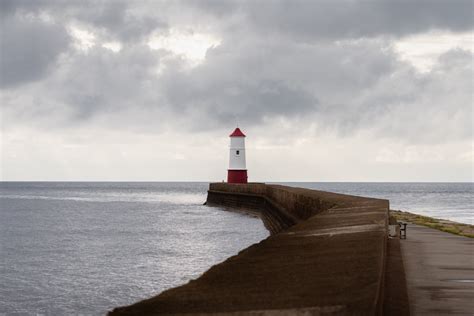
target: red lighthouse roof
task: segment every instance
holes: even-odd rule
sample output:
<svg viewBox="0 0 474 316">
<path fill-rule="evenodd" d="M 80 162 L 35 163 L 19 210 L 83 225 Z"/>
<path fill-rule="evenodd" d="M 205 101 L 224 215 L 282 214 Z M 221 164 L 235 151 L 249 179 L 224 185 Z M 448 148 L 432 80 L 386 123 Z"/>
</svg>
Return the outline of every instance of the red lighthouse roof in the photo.
<svg viewBox="0 0 474 316">
<path fill-rule="evenodd" d="M 234 133 L 230 134 L 230 137 L 246 137 L 246 136 L 238 127 L 232 132 Z"/>
</svg>

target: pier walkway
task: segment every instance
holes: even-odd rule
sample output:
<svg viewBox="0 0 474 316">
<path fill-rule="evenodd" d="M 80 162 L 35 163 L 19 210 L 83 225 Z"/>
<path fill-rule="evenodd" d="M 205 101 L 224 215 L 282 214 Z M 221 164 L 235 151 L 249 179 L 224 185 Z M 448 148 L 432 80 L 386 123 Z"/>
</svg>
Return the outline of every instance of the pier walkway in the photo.
<svg viewBox="0 0 474 316">
<path fill-rule="evenodd" d="M 458 236 L 433 229 L 409 223 L 407 231 L 407 239 L 400 241 L 406 276 L 409 302 L 411 315 L 474 315 L 474 239 Z"/>
</svg>

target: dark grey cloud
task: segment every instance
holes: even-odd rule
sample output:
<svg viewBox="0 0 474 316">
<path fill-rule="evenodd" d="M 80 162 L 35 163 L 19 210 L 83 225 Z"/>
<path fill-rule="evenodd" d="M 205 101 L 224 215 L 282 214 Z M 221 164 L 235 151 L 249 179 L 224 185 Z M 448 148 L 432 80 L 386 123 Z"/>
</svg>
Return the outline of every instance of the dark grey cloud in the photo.
<svg viewBox="0 0 474 316">
<path fill-rule="evenodd" d="M 152 32 L 158 29 L 167 30 L 167 24 L 165 20 L 166 13 L 162 11 L 168 7 L 167 1 L 152 1 L 150 10 L 142 9 L 136 10 L 147 3 L 143 1 L 132 2 L 124 0 L 88 0 L 78 1 L 56 0 L 39 0 L 35 1 L 25 0 L 1 0 L 1 8 L 4 15 L 32 15 L 46 14 L 51 15 L 57 22 L 64 25 L 69 22 L 76 22 L 92 28 L 113 40 L 128 41 L 136 42 L 142 40 Z"/>
<path fill-rule="evenodd" d="M 237 44 L 229 40 L 209 52 L 205 63 L 191 70 L 167 72 L 159 81 L 169 104 L 180 113 L 187 112 L 199 109 L 203 115 L 212 121 L 221 124 L 228 124 L 237 118 L 250 124 L 260 123 L 266 119 L 272 119 L 277 117 L 296 118 L 320 115 L 329 108 L 339 108 L 342 102 L 349 100 L 378 82 L 380 78 L 391 74 L 395 67 L 394 56 L 381 50 L 378 44 L 347 44 L 338 46 L 326 45 L 309 45 L 299 44 L 289 45 L 278 40 L 273 41 L 269 40 L 262 41 L 257 38 L 250 38 Z"/>
<path fill-rule="evenodd" d="M 163 12 L 159 11 L 160 7 L 166 8 L 167 6 L 164 2 L 160 1 L 155 2 L 152 10 L 137 10 L 133 5 L 141 2 L 120 1 L 90 1 L 89 6 L 86 10 L 83 3 L 78 3 L 74 6 L 67 7 L 61 6 L 56 7 L 52 10 L 63 15 L 66 8 L 66 17 L 91 26 L 104 33 L 104 35 L 116 40 L 123 42 L 137 42 L 142 41 L 154 31 L 159 30 L 166 31 L 168 26 L 163 16 Z"/>
<path fill-rule="evenodd" d="M 159 16 L 153 17 L 150 12 L 140 13 L 143 11 L 134 12 L 128 1 L 94 1 L 90 0 L 80 1 L 40 0 L 36 1 L 22 0 L 14 1 L 0 0 L 1 18 L 0 41 L 1 49 L 0 64 L 1 68 L 0 81 L 0 88 L 12 87 L 43 78 L 49 71 L 53 69 L 59 55 L 68 51 L 70 47 L 71 39 L 67 29 L 73 23 L 92 29 L 98 36 L 110 41 L 131 42 L 132 46 L 145 40 L 154 31 L 158 29 L 166 30 L 166 25 Z"/>
<path fill-rule="evenodd" d="M 382 137 L 398 137 L 410 141 L 440 141 L 469 138 L 472 123 L 459 113 L 469 111 L 472 102 L 466 82 L 472 82 L 472 53 L 464 51 L 452 51 L 441 57 L 432 73 L 420 74 L 408 63 L 401 61 L 391 46 L 392 38 L 433 29 L 463 30 L 472 29 L 471 1 L 442 1 L 418 2 L 398 1 L 360 2 L 308 1 L 288 2 L 280 1 L 252 2 L 248 1 L 150 2 L 103 1 L 95 2 L 21 1 L 14 4 L 4 1 L 6 21 L 2 31 L 2 85 L 19 89 L 5 93 L 4 106 L 13 109 L 17 103 L 23 104 L 21 120 L 42 121 L 47 127 L 81 124 L 102 124 L 111 128 L 161 130 L 164 126 L 185 131 L 217 129 L 232 125 L 237 119 L 248 126 L 256 126 L 280 119 L 309 126 L 315 124 L 319 133 L 330 130 L 342 135 L 351 135 L 362 130 L 372 130 Z M 196 27 L 207 26 L 221 37 L 221 44 L 207 52 L 206 58 L 199 66 L 191 67 L 182 58 L 164 50 L 152 50 L 145 44 L 147 36 L 158 29 L 165 34 L 168 28 L 192 28 L 196 20 Z M 97 45 L 84 52 L 71 48 L 65 26 L 72 21 L 91 28 L 101 39 L 122 41 L 122 51 L 114 52 Z M 48 23 L 37 18 L 42 12 L 50 14 L 55 23 Z M 33 13 L 33 18 L 27 20 L 28 12 Z M 37 80 L 33 85 L 20 85 Z M 62 53 L 62 63 L 56 62 Z"/>
<path fill-rule="evenodd" d="M 169 81 L 165 81 L 165 91 L 166 99 L 177 115 L 192 114 L 199 110 L 201 118 L 200 123 L 189 127 L 198 129 L 214 128 L 218 126 L 232 126 L 237 120 L 249 125 L 261 124 L 265 119 L 271 119 L 281 116 L 289 119 L 314 113 L 318 105 L 317 98 L 304 90 L 288 86 L 284 82 L 259 80 L 255 81 L 208 81 L 203 85 L 193 84 L 195 76 L 189 77 L 171 77 Z M 205 118 L 206 124 L 202 124 L 202 118 Z"/>
<path fill-rule="evenodd" d="M 473 7 L 474 2 L 470 0 L 421 0 L 417 1 L 403 0 L 358 1 L 348 0 L 341 0 L 335 1 L 327 0 L 309 1 L 305 0 L 237 1 L 204 0 L 193 2 L 183 2 L 200 8 L 204 12 L 212 12 L 218 17 L 233 15 L 244 17 L 240 27 L 246 32 L 258 32 L 263 35 L 282 36 L 291 36 L 298 40 L 311 41 L 325 39 L 329 40 L 380 36 L 402 36 L 435 29 L 442 29 L 454 31 L 462 31 L 471 30 L 474 25 Z"/>
<path fill-rule="evenodd" d="M 71 60 L 49 84 L 55 85 L 65 83 L 65 89 L 54 91 L 52 97 L 69 110 L 68 120 L 72 122 L 90 120 L 96 115 L 113 112 L 117 112 L 129 108 L 136 108 L 145 111 L 149 104 L 147 100 L 148 96 L 153 96 L 153 89 L 157 88 L 148 83 L 157 82 L 155 74 L 159 64 L 159 57 L 146 46 L 142 45 L 130 45 L 123 48 L 118 54 L 99 46 L 92 47 L 86 54 L 80 53 L 70 56 Z"/>
<path fill-rule="evenodd" d="M 422 74 L 416 72 L 410 67 L 400 65 L 388 76 L 381 77 L 378 83 L 369 87 L 370 91 L 355 93 L 353 99 L 347 101 L 343 109 L 332 111 L 328 116 L 333 118 L 334 129 L 344 134 L 349 134 L 364 130 L 372 130 L 380 137 L 396 139 L 415 144 L 428 144 L 445 143 L 472 139 L 473 135 L 472 108 L 473 97 L 471 92 L 473 83 L 472 61 L 474 57 L 474 53 L 460 49 L 453 49 L 440 56 L 438 62 L 431 72 Z"/>
<path fill-rule="evenodd" d="M 66 50 L 69 44 L 70 39 L 64 28 L 56 25 L 35 19 L 6 17 L 2 19 L 2 25 L 0 29 L 1 52 L 0 53 L 0 87 L 10 87 L 42 78 L 55 63 L 60 53 Z"/>
</svg>

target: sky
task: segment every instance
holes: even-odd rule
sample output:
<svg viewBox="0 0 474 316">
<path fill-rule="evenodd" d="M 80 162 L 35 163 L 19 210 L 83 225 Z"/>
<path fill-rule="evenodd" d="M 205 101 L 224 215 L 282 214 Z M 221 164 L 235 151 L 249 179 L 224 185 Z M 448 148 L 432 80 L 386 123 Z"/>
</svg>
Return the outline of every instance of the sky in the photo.
<svg viewBox="0 0 474 316">
<path fill-rule="evenodd" d="M 286 0 L 239 1 L 227 0 L 173 1 L 94 1 L 0 0 L 0 56 L 1 158 L 0 179 L 6 181 L 220 181 L 227 178 L 229 135 L 237 125 L 246 133 L 248 181 L 474 181 L 473 53 L 474 0 L 382 0 L 378 1 L 332 0 Z"/>
</svg>

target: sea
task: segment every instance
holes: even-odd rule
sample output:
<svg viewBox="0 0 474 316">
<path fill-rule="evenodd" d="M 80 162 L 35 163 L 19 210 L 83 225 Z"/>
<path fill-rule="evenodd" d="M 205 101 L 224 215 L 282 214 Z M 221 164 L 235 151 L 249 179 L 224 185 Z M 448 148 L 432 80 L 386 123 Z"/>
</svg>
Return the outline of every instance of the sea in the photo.
<svg viewBox="0 0 474 316">
<path fill-rule="evenodd" d="M 259 219 L 244 213 L 231 211 L 223 208 L 205 206 L 208 183 L 186 182 L 0 182 L 0 315 L 103 315 L 115 307 L 131 304 L 196 278 L 213 265 L 224 260 L 250 245 L 266 238 L 269 234 Z M 465 223 L 473 224 L 474 183 L 280 183 L 282 184 L 356 195 L 389 199 L 392 208 Z"/>
</svg>

